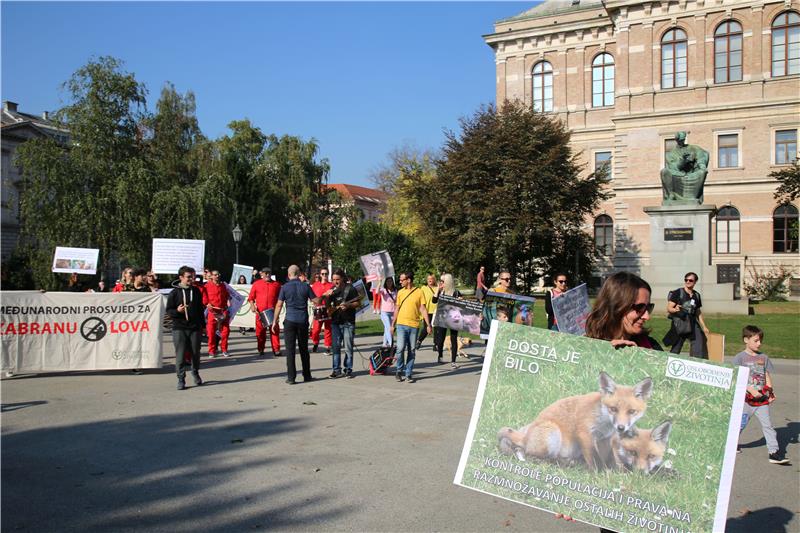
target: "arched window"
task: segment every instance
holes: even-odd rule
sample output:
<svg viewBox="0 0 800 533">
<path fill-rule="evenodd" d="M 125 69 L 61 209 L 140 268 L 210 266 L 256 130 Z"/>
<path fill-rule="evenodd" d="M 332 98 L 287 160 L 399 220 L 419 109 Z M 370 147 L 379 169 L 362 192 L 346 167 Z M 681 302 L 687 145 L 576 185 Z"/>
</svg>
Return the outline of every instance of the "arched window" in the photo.
<svg viewBox="0 0 800 533">
<path fill-rule="evenodd" d="M 715 31 L 714 42 L 714 55 L 715 83 L 724 83 L 742 80 L 742 42 L 743 36 L 741 24 L 735 21 L 728 21 L 719 25 Z"/>
<path fill-rule="evenodd" d="M 595 248 L 598 253 L 603 256 L 611 256 L 613 251 L 613 221 L 611 217 L 607 215 L 599 215 L 594 222 L 594 232 Z"/>
<path fill-rule="evenodd" d="M 796 253 L 798 250 L 798 208 L 791 204 L 785 204 L 778 207 L 773 214 L 773 252 L 778 253 Z"/>
<path fill-rule="evenodd" d="M 718 212 L 716 218 L 716 225 L 717 239 L 716 250 L 718 254 L 740 253 L 740 213 L 734 206 L 724 206 Z"/>
<path fill-rule="evenodd" d="M 534 110 L 542 112 L 550 112 L 553 108 L 553 78 L 552 67 L 548 61 L 543 61 L 538 63 L 533 67 L 532 76 L 532 97 Z"/>
<path fill-rule="evenodd" d="M 772 28 L 772 76 L 782 76 L 800 73 L 800 17 L 798 13 L 789 11 L 781 14 L 773 21 Z"/>
<path fill-rule="evenodd" d="M 661 59 L 662 75 L 661 88 L 666 89 L 687 86 L 687 37 L 685 32 L 681 29 L 676 28 L 668 31 L 664 35 L 661 42 Z"/>
<path fill-rule="evenodd" d="M 615 69 L 613 55 L 606 53 L 600 53 L 592 62 L 592 107 L 614 106 L 614 87 Z"/>
</svg>

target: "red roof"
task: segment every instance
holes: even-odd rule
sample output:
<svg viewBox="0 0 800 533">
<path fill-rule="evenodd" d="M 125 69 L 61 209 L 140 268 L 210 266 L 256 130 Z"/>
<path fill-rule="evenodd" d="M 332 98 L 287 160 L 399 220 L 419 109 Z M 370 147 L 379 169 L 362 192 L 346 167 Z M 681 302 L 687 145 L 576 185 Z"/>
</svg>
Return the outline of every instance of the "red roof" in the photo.
<svg viewBox="0 0 800 533">
<path fill-rule="evenodd" d="M 328 187 L 335 190 L 344 198 L 352 200 L 358 200 L 377 203 L 382 203 L 386 201 L 387 197 L 386 193 L 380 190 L 371 188 L 348 184 L 328 184 Z"/>
</svg>

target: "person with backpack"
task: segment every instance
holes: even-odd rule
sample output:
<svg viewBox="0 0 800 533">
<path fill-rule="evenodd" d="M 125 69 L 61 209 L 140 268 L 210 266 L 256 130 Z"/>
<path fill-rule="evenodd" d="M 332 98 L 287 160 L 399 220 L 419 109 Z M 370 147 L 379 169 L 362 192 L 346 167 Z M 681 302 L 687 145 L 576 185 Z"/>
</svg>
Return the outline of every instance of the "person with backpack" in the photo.
<svg viewBox="0 0 800 533">
<path fill-rule="evenodd" d="M 670 352 L 676 354 L 681 352 L 684 342 L 688 339 L 690 343 L 690 356 L 708 359 L 707 338 L 709 331 L 703 319 L 701 308 L 702 304 L 700 293 L 695 290 L 696 285 L 699 278 L 695 272 L 689 272 L 684 276 L 685 286 L 670 292 L 668 297 L 667 310 L 672 323 L 670 329 L 663 339 L 664 344 L 671 345 Z"/>
</svg>

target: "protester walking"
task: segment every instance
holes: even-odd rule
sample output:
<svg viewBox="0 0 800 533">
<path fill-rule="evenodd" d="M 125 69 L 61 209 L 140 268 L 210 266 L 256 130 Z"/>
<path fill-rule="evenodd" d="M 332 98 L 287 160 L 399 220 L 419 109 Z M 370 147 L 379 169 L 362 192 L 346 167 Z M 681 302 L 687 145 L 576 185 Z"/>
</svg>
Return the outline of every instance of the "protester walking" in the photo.
<svg viewBox="0 0 800 533">
<path fill-rule="evenodd" d="M 355 332 L 356 310 L 360 305 L 360 296 L 350 283 L 345 282 L 345 273 L 341 270 L 336 270 L 333 275 L 334 287 L 324 294 L 329 300 L 332 313 L 330 322 L 333 344 L 332 372 L 329 378 L 339 378 L 342 374 L 341 349 L 345 350 L 344 368 L 343 372 L 346 378 L 352 378 L 353 353 Z"/>
<path fill-rule="evenodd" d="M 445 339 L 449 334 L 451 354 L 451 367 L 454 369 L 458 368 L 456 361 L 458 350 L 458 331 L 437 325 L 433 327 L 434 343 L 438 356 L 438 364 L 443 364 L 443 350 Z M 453 276 L 448 273 L 443 273 L 440 278 L 437 294 L 433 297 L 433 303 L 438 305 L 439 299 L 442 295 L 451 297 L 460 298 L 461 294 L 455 287 Z"/>
<path fill-rule="evenodd" d="M 670 353 L 679 354 L 686 340 L 690 340 L 690 356 L 708 359 L 707 338 L 709 331 L 704 321 L 701 309 L 702 303 L 700 293 L 695 290 L 699 275 L 693 272 L 688 272 L 684 277 L 684 287 L 671 291 L 668 296 L 667 310 L 671 321 L 671 327 L 662 340 L 666 344 L 671 344 Z"/>
<path fill-rule="evenodd" d="M 269 332 L 273 357 L 280 355 L 280 328 L 278 324 L 279 316 L 275 311 L 281 284 L 271 278 L 271 268 L 265 267 L 259 271 L 261 278 L 252 284 L 248 299 L 251 311 L 255 316 L 255 331 L 257 339 L 257 348 L 259 357 L 263 357 L 266 349 L 266 337 Z M 272 328 L 273 324 L 277 327 Z"/>
<path fill-rule="evenodd" d="M 166 307 L 166 312 L 172 319 L 172 334 L 175 351 L 175 360 L 177 379 L 177 389 L 182 390 L 186 389 L 185 381 L 186 367 L 190 365 L 195 385 L 200 386 L 203 382 L 199 374 L 200 364 L 200 354 L 201 334 L 204 324 L 204 310 L 201 291 L 193 284 L 195 276 L 195 270 L 188 266 L 182 266 L 179 270 L 178 286 L 171 291 L 167 298 Z"/>
<path fill-rule="evenodd" d="M 413 286 L 413 274 L 409 272 L 400 273 L 399 281 L 402 287 L 397 296 L 397 310 L 393 318 L 392 330 L 396 337 L 397 346 L 396 355 L 396 379 L 399 383 L 405 380 L 412 384 L 415 380 L 412 375 L 416 352 L 416 341 L 417 329 L 421 316 L 426 325 L 426 329 L 428 333 L 432 332 L 430 317 L 427 311 L 426 301 L 421 291 Z M 404 360 L 404 352 L 407 348 L 408 354 Z"/>
<path fill-rule="evenodd" d="M 230 334 L 230 320 L 229 309 L 231 302 L 227 284 L 222 280 L 219 270 L 212 270 L 210 280 L 206 285 L 203 297 L 203 303 L 207 310 L 207 326 L 206 331 L 208 339 L 208 355 L 212 360 L 217 354 L 218 340 L 222 352 L 222 356 L 226 358 L 230 355 L 228 351 L 228 342 Z"/>
<path fill-rule="evenodd" d="M 384 327 L 383 342 L 382 347 L 388 347 L 392 345 L 392 320 L 396 309 L 397 293 L 393 277 L 389 277 L 384 282 L 384 286 L 380 289 L 381 307 L 381 320 Z"/>
<path fill-rule="evenodd" d="M 314 282 L 311 287 L 316 297 L 323 297 L 319 305 L 314 306 L 313 311 L 313 322 L 311 331 L 312 351 L 317 352 L 320 339 L 320 332 L 324 330 L 324 345 L 328 354 L 331 355 L 332 337 L 330 318 L 327 311 L 327 302 L 323 295 L 332 289 L 334 285 L 329 279 L 329 273 L 326 267 L 319 271 L 319 280 Z"/>
<path fill-rule="evenodd" d="M 420 288 L 424 298 L 426 307 L 428 314 L 431 318 L 435 315 L 436 305 L 433 301 L 434 298 L 438 289 L 435 275 L 429 274 L 426 277 L 426 284 Z M 419 350 L 424 340 L 427 336 L 428 332 L 425 322 L 420 321 L 417 335 L 416 350 Z"/>
<path fill-rule="evenodd" d="M 275 320 L 272 327 L 275 334 L 279 333 L 277 319 L 282 308 L 286 306 L 286 316 L 284 322 L 284 340 L 287 352 L 287 376 L 286 383 L 295 385 L 297 376 L 295 357 L 296 349 L 299 348 L 304 382 L 309 382 L 313 380 L 311 373 L 308 345 L 308 302 L 319 303 L 322 299 L 315 296 L 310 286 L 299 279 L 300 269 L 297 265 L 290 265 L 287 272 L 288 280 L 281 288 L 275 308 Z"/>
<path fill-rule="evenodd" d="M 568 290 L 566 274 L 559 272 L 554 277 L 555 287 L 545 293 L 545 311 L 547 315 L 547 328 L 555 331 L 559 331 L 555 315 L 552 304 L 552 300 L 560 296 Z"/>
<path fill-rule="evenodd" d="M 482 302 L 486 295 L 489 289 L 485 283 L 485 266 L 480 266 L 476 281 L 476 297 L 478 301 Z"/>
</svg>

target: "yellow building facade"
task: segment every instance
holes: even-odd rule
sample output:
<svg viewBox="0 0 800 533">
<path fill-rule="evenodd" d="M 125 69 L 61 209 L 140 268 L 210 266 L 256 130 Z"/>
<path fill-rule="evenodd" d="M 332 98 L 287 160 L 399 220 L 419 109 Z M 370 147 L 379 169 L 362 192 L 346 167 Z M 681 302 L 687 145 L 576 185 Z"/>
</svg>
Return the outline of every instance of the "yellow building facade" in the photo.
<svg viewBox="0 0 800 533">
<path fill-rule="evenodd" d="M 778 185 L 769 173 L 789 166 L 798 156 L 798 129 L 800 125 L 800 2 L 796 0 L 662 0 L 658 1 L 608 0 L 549 0 L 523 13 L 495 23 L 494 33 L 483 37 L 496 53 L 497 104 L 517 98 L 538 110 L 555 114 L 570 127 L 574 151 L 581 154 L 587 174 L 601 165 L 609 165 L 613 195 L 586 224 L 602 256 L 598 277 L 620 269 L 636 271 L 649 263 L 649 219 L 642 208 L 661 205 L 662 189 L 659 175 L 676 131 L 687 131 L 687 142 L 708 150 L 710 157 L 704 203 L 718 206 L 710 235 L 712 256 L 719 282 L 748 283 L 754 271 L 765 273 L 784 266 L 800 274 L 797 230 L 798 202 L 781 206 L 773 195 Z"/>
</svg>

